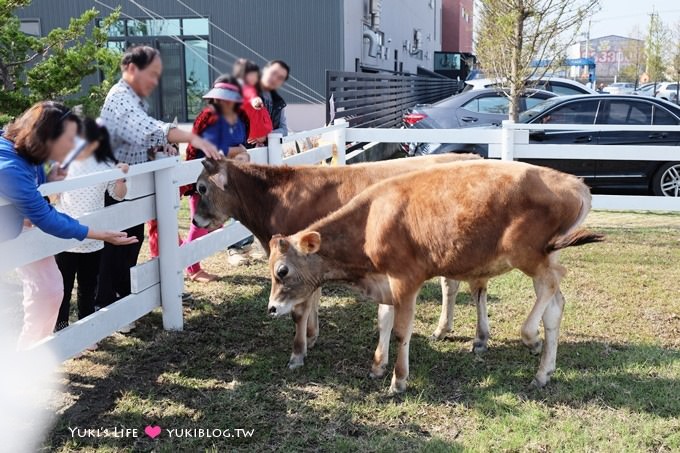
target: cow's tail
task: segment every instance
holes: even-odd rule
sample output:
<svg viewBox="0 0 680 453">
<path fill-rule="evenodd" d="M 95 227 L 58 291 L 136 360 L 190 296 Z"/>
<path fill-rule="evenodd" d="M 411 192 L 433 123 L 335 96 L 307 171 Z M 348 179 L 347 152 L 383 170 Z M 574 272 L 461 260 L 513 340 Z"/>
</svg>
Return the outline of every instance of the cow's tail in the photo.
<svg viewBox="0 0 680 453">
<path fill-rule="evenodd" d="M 546 247 L 546 252 L 549 253 L 569 247 L 578 246 L 590 243 L 601 242 L 605 240 L 605 236 L 601 234 L 590 231 L 586 229 L 579 229 L 575 231 L 556 237 L 549 242 Z"/>
</svg>

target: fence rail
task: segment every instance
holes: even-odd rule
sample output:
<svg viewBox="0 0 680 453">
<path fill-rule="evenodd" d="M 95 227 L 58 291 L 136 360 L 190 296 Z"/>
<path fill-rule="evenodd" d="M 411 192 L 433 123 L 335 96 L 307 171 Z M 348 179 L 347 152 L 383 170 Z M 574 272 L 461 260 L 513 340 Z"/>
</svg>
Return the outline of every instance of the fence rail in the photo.
<svg viewBox="0 0 680 453">
<path fill-rule="evenodd" d="M 132 294 L 40 342 L 34 349 L 50 348 L 59 360 L 66 360 L 127 324 L 143 316 L 158 307 L 162 308 L 164 329 L 181 330 L 183 326 L 181 295 L 183 284 L 182 272 L 186 266 L 226 248 L 250 234 L 240 223 L 234 222 L 197 240 L 180 247 L 177 242 L 177 211 L 179 207 L 178 187 L 196 180 L 202 168 L 200 161 L 180 163 L 176 157 L 131 167 L 128 178 L 132 185 L 125 202 L 84 216 L 79 220 L 93 228 L 124 229 L 154 218 L 158 219 L 160 256 L 130 269 Z M 351 128 L 342 118 L 332 126 L 296 134 L 286 138 L 271 133 L 268 147 L 249 150 L 252 162 L 279 165 L 314 164 L 333 157 L 340 166 L 346 163 L 346 142 L 393 142 L 477 143 L 489 145 L 490 156 L 506 159 L 537 157 L 556 159 L 588 158 L 630 160 L 680 161 L 680 147 L 584 145 L 545 145 L 529 143 L 530 130 L 571 129 L 567 126 L 528 125 L 504 123 L 501 128 L 437 130 L 366 128 Z M 0 260 L 0 272 L 70 249 L 78 241 L 58 239 L 33 228 L 25 231 L 17 238 L 0 244 L 0 256 L 11 256 L 12 260 Z M 630 196 L 594 195 L 592 204 L 595 209 L 680 211 L 680 198 Z M 123 175 L 118 169 L 41 186 L 42 194 L 53 194 L 119 178 Z M 319 147 L 288 157 L 282 155 L 284 143 L 320 135 Z M 641 130 L 634 126 L 577 126 L 578 130 Z M 656 126 L 655 130 L 680 132 L 680 126 Z"/>
<path fill-rule="evenodd" d="M 183 288 L 182 273 L 187 266 L 223 250 L 249 236 L 250 232 L 238 222 L 232 221 L 222 228 L 181 246 L 177 242 L 179 198 L 179 186 L 195 182 L 203 167 L 200 161 L 181 162 L 175 157 L 133 166 L 126 176 L 130 184 L 126 201 L 80 217 L 79 221 L 91 228 L 122 230 L 152 219 L 158 219 L 159 256 L 130 269 L 131 294 L 41 341 L 33 347 L 33 352 L 48 349 L 58 360 L 63 361 L 81 352 L 90 345 L 106 337 L 157 308 L 162 308 L 163 323 L 165 330 L 181 330 L 183 326 L 181 295 Z M 270 135 L 268 148 L 249 149 L 252 163 L 293 165 L 314 164 L 335 157 L 338 164 L 343 165 L 345 161 L 344 150 L 346 124 L 340 122 L 334 127 L 297 134 L 292 139 L 311 137 L 321 134 L 322 138 L 320 146 L 286 158 L 281 153 L 284 139 L 279 133 Z M 0 273 L 67 250 L 78 244 L 78 240 L 65 240 L 48 235 L 36 228 L 29 228 L 15 239 L 0 243 L 0 256 L 13 256 L 13 260 L 0 260 Z M 121 170 L 110 170 L 104 172 L 42 185 L 39 189 L 45 196 L 82 188 L 123 177 Z M 4 200 L 0 200 L 0 205 L 8 203 Z"/>
</svg>

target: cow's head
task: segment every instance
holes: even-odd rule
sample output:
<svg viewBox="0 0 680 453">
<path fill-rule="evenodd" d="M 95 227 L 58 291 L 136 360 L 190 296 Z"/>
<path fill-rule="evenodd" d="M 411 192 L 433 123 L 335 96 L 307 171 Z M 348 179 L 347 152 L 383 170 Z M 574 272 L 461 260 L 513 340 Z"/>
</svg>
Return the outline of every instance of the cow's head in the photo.
<svg viewBox="0 0 680 453">
<path fill-rule="evenodd" d="M 198 227 L 210 229 L 219 228 L 229 218 L 233 216 L 234 192 L 228 187 L 227 168 L 229 159 L 247 162 L 251 159 L 246 151 L 234 151 L 227 154 L 227 159 L 218 161 L 206 158 L 202 163 L 204 168 L 199 177 L 196 184 L 196 190 L 200 197 L 192 222 Z"/>
<path fill-rule="evenodd" d="M 306 301 L 316 289 L 320 287 L 322 274 L 321 259 L 318 254 L 321 244 L 321 237 L 319 233 L 314 231 L 304 231 L 288 237 L 276 235 L 270 241 L 270 254 L 269 261 L 272 283 L 268 307 L 268 311 L 271 316 L 278 317 L 291 312 L 294 306 Z"/>
</svg>

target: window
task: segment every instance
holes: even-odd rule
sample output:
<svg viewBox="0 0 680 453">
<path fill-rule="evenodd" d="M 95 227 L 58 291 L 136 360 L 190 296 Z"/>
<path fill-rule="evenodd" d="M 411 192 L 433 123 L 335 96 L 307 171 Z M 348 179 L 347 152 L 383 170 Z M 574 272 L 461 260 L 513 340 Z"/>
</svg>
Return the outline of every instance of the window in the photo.
<svg viewBox="0 0 680 453">
<path fill-rule="evenodd" d="M 108 32 L 108 37 L 122 37 L 126 35 L 126 20 L 117 20 L 109 27 Z"/>
<path fill-rule="evenodd" d="M 525 96 L 526 109 L 528 110 L 545 101 L 545 99 L 541 99 L 535 96 L 531 96 L 531 97 L 527 96 L 526 98 Z"/>
<path fill-rule="evenodd" d="M 584 94 L 585 90 L 579 90 L 576 88 L 569 86 L 565 84 L 561 84 L 553 82 L 550 83 L 552 93 L 560 95 L 569 95 Z"/>
<path fill-rule="evenodd" d="M 658 106 L 654 106 L 653 117 L 653 125 L 680 125 L 680 121 L 673 115 L 665 109 Z"/>
<path fill-rule="evenodd" d="M 32 20 L 21 20 L 20 25 L 20 29 L 23 33 L 34 36 L 38 37 L 41 35 L 40 22 L 38 19 Z"/>
<path fill-rule="evenodd" d="M 493 96 L 489 97 L 483 97 L 471 100 L 462 107 L 471 112 L 491 114 L 508 114 L 509 110 L 509 99 L 504 96 Z"/>
<path fill-rule="evenodd" d="M 604 121 L 598 121 L 604 124 L 641 125 L 651 125 L 652 111 L 652 105 L 646 102 L 614 101 L 609 101 L 609 111 Z"/>
<path fill-rule="evenodd" d="M 204 104 L 203 95 L 207 92 L 211 85 L 210 74 L 210 70 L 206 62 L 208 59 L 208 46 L 206 41 L 194 40 L 186 41 L 185 64 L 187 111 L 188 118 L 195 118 L 201 110 Z"/>
<path fill-rule="evenodd" d="M 195 35 L 209 35 L 209 23 L 208 19 L 200 18 L 196 19 L 183 19 L 183 27 L 182 34 L 192 36 Z"/>
<path fill-rule="evenodd" d="M 541 123 L 548 124 L 594 124 L 595 119 L 598 108 L 599 101 L 595 100 L 583 101 L 571 102 L 565 105 L 560 106 L 544 115 L 540 120 Z"/>
<path fill-rule="evenodd" d="M 164 19 L 162 20 L 146 20 L 146 23 L 148 35 L 155 36 L 176 36 L 181 34 L 181 28 L 179 19 Z"/>
<path fill-rule="evenodd" d="M 671 91 L 677 91 L 678 88 L 678 84 L 669 84 L 666 89 L 666 90 Z"/>
</svg>

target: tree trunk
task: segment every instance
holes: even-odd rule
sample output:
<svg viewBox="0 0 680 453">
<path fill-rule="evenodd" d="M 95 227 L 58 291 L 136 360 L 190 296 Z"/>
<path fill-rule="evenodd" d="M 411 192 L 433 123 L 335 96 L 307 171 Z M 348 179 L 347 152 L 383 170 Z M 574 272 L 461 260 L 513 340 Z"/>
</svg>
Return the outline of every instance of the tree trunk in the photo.
<svg viewBox="0 0 680 453">
<path fill-rule="evenodd" d="M 523 80 L 524 76 L 521 64 L 521 60 L 523 45 L 523 26 L 526 15 L 523 0 L 519 0 L 517 4 L 517 15 L 515 23 L 514 36 L 514 44 L 511 67 L 509 119 L 513 122 L 517 122 L 519 118 L 519 106 L 521 89 L 524 84 Z"/>
</svg>

